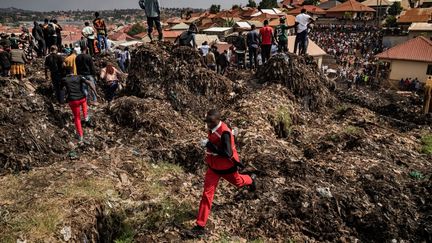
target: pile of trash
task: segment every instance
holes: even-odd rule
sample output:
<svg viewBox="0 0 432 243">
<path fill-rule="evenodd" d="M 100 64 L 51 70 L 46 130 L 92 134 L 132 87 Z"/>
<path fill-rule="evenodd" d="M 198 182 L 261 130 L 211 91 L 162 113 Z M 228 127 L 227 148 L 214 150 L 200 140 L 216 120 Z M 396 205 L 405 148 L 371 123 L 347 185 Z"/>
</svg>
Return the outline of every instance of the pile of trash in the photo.
<svg viewBox="0 0 432 243">
<path fill-rule="evenodd" d="M 208 109 L 219 107 L 223 107 L 233 99 L 235 95 L 233 91 L 233 82 L 225 77 L 219 75 L 203 66 L 198 52 L 188 47 L 176 47 L 172 50 L 165 44 L 154 45 L 145 45 L 139 48 L 134 52 L 129 75 L 125 92 L 128 95 L 132 95 L 143 98 L 151 97 L 151 98 L 167 100 L 171 103 L 175 110 L 184 112 L 188 111 L 198 115 L 203 115 Z"/>
<path fill-rule="evenodd" d="M 287 54 L 281 53 L 275 55 L 265 64 L 260 68 L 256 74 L 256 77 L 260 83 L 277 83 L 282 84 L 289 88 L 293 94 L 297 97 L 299 101 L 302 100 L 309 109 L 314 110 L 330 105 L 335 101 L 329 90 L 334 88 L 335 84 L 326 78 L 324 74 L 318 69 L 315 61 L 309 56 L 303 57 L 292 54 Z"/>
<path fill-rule="evenodd" d="M 61 112 L 56 108 L 52 104 L 47 98 L 35 92 L 36 89 L 31 82 L 20 82 L 16 80 L 2 78 L 0 81 L 0 124 L 2 145 L 0 151 L 0 174 L 27 170 L 35 166 L 45 166 L 63 157 L 67 149 L 67 141 L 70 137 L 67 132 L 67 130 L 73 129 L 73 125 L 64 129 L 70 116 Z"/>
</svg>

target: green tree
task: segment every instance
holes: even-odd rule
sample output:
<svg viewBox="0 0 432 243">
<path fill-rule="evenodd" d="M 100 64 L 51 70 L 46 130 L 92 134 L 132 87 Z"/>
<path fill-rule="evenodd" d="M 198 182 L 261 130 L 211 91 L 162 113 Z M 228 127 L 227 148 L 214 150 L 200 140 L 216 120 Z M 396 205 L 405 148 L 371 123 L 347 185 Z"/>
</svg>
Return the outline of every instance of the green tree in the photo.
<svg viewBox="0 0 432 243">
<path fill-rule="evenodd" d="M 278 3 L 277 0 L 262 0 L 259 5 L 259 8 L 262 9 L 267 9 L 276 8 L 278 7 Z"/>
<path fill-rule="evenodd" d="M 402 11 L 403 9 L 400 2 L 394 2 L 390 7 L 388 10 L 388 14 L 391 15 L 395 16 L 399 15 Z"/>
<path fill-rule="evenodd" d="M 240 5 L 236 4 L 235 3 L 232 7 L 232 10 L 239 9 L 240 7 Z"/>
<path fill-rule="evenodd" d="M 247 7 L 256 8 L 257 6 L 256 2 L 253 0 L 249 0 L 247 5 L 245 6 Z"/>
<path fill-rule="evenodd" d="M 220 12 L 221 8 L 221 5 L 218 5 L 214 4 L 212 5 L 211 5 L 210 9 L 210 13 L 212 14 L 216 14 L 216 13 Z"/>
<path fill-rule="evenodd" d="M 142 25 L 140 23 L 136 23 L 136 25 L 135 23 L 127 33 L 128 35 L 133 36 L 137 35 L 138 34 L 142 33 L 146 31 L 146 28 Z"/>
<path fill-rule="evenodd" d="M 387 17 L 385 21 L 386 26 L 389 27 L 395 27 L 397 26 L 396 17 L 392 15 L 391 15 L 387 16 Z"/>
</svg>

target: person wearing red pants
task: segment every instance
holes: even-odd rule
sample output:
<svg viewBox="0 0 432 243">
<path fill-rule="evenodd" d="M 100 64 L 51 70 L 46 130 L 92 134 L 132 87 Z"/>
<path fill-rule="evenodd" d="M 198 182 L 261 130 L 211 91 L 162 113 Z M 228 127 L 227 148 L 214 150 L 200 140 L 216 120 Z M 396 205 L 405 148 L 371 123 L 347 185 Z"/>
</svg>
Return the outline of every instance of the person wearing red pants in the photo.
<svg viewBox="0 0 432 243">
<path fill-rule="evenodd" d="M 66 77 L 62 79 L 62 84 L 66 87 L 67 93 L 67 100 L 72 111 L 74 117 L 74 121 L 79 139 L 79 142 L 83 142 L 83 130 L 81 124 L 81 108 L 83 113 L 85 121 L 89 123 L 89 118 L 87 110 L 86 94 L 83 91 L 83 84 L 87 84 L 94 92 L 96 95 L 96 90 L 93 82 L 90 81 L 79 75 L 73 75 L 73 69 L 70 67 L 66 67 Z"/>
<path fill-rule="evenodd" d="M 207 114 L 205 121 L 209 129 L 208 135 L 208 139 L 202 141 L 202 145 L 206 147 L 206 162 L 209 167 L 205 175 L 204 188 L 196 223 L 197 225 L 191 230 L 194 237 L 203 237 L 205 233 L 205 228 L 210 212 L 215 191 L 221 177 L 226 180 L 238 188 L 248 186 L 252 192 L 256 190 L 256 177 L 253 173 L 251 176 L 247 175 L 243 175 L 238 172 L 238 167 L 244 167 L 240 162 L 239 156 L 235 145 L 234 136 L 230 128 L 225 123 L 220 120 L 220 113 L 216 110 L 210 110 Z"/>
</svg>

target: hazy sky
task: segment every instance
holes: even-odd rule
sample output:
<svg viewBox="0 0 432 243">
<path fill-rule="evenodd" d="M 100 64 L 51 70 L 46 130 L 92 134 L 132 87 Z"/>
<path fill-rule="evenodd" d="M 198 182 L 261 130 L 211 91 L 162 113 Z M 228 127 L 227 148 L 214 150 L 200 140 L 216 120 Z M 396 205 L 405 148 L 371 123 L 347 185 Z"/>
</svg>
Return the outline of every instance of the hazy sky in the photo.
<svg viewBox="0 0 432 243">
<path fill-rule="evenodd" d="M 81 9 L 96 10 L 113 9 L 138 8 L 138 0 L 0 0 L 0 8 L 14 7 L 23 9 L 43 11 L 46 10 L 70 10 Z M 159 0 L 163 7 L 183 7 L 208 8 L 212 4 L 220 4 L 224 8 L 228 8 L 235 4 L 243 4 L 247 3 L 247 0 Z"/>
</svg>

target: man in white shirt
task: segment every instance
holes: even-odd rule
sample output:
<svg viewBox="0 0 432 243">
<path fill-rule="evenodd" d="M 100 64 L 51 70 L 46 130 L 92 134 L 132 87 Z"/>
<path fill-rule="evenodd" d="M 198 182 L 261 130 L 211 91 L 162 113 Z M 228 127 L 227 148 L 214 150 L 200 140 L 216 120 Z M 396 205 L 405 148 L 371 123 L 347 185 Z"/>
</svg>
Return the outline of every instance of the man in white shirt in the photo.
<svg viewBox="0 0 432 243">
<path fill-rule="evenodd" d="M 93 56 L 95 52 L 94 47 L 95 36 L 95 32 L 93 28 L 93 27 L 90 26 L 89 22 L 85 22 L 85 26 L 82 31 L 82 35 L 87 39 L 87 47 L 89 48 L 90 54 L 91 55 Z"/>
<path fill-rule="evenodd" d="M 308 37 L 307 36 L 309 24 L 313 23 L 314 21 L 310 15 L 306 14 L 306 9 L 302 9 L 300 14 L 296 16 L 296 24 L 297 32 L 296 36 L 294 49 L 294 53 L 297 53 L 297 47 L 299 50 L 299 54 L 302 55 L 306 54 L 307 48 Z"/>
</svg>

